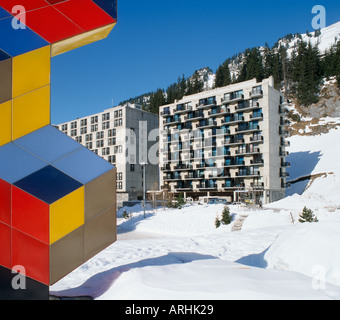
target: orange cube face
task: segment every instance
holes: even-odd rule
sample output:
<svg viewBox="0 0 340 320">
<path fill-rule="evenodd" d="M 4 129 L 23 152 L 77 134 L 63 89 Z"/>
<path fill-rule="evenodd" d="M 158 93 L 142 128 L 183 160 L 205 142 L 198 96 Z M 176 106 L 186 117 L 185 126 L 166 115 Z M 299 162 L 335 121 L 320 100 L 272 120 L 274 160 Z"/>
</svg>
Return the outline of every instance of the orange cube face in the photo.
<svg viewBox="0 0 340 320">
<path fill-rule="evenodd" d="M 0 180 L 0 283 L 2 280 L 3 268 L 10 270 L 16 266 L 24 267 L 26 276 L 34 282 L 49 286 L 53 284 L 108 246 L 116 240 L 116 195 L 115 168 L 110 164 L 52 126 L 50 118 L 50 71 L 51 57 L 107 37 L 117 21 L 117 0 L 0 0 Z M 0 288 L 0 299 L 3 293 Z M 94 190 L 104 191 L 99 193 Z"/>
</svg>

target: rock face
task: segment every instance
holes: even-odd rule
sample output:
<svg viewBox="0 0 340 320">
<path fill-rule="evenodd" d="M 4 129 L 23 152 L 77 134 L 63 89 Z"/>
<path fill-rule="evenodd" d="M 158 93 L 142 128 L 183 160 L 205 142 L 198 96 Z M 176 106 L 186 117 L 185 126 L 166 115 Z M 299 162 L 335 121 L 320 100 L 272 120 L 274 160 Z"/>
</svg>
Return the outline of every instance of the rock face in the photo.
<svg viewBox="0 0 340 320">
<path fill-rule="evenodd" d="M 328 116 L 329 117 L 340 117 L 340 91 L 334 83 L 330 85 L 326 85 L 321 91 L 320 97 L 320 101 L 317 103 L 308 107 L 300 106 L 301 110 L 307 117 L 320 119 L 320 118 Z"/>
</svg>

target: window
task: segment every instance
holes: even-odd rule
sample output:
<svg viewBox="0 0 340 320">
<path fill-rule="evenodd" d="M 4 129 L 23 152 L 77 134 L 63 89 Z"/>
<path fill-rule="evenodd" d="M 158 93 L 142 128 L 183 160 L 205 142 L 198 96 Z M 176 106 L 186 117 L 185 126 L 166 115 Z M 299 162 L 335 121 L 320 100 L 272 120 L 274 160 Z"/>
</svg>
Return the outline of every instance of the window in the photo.
<svg viewBox="0 0 340 320">
<path fill-rule="evenodd" d="M 102 130 L 109 129 L 110 127 L 110 122 L 103 122 L 102 125 Z"/>
<path fill-rule="evenodd" d="M 87 142 L 85 145 L 86 148 L 91 149 L 92 149 L 92 146 L 93 148 L 92 142 Z"/>
<path fill-rule="evenodd" d="M 87 132 L 87 127 L 83 127 L 80 129 L 80 133 L 82 134 L 86 134 Z"/>
<path fill-rule="evenodd" d="M 92 134 L 87 134 L 85 137 L 85 141 L 88 142 L 88 141 L 92 141 Z"/>
<path fill-rule="evenodd" d="M 82 127 L 87 125 L 87 119 L 82 119 L 84 120 L 81 120 L 80 124 L 81 126 Z"/>
<path fill-rule="evenodd" d="M 110 120 L 110 113 L 104 113 L 106 114 L 102 114 L 102 121 L 105 121 Z"/>
<path fill-rule="evenodd" d="M 122 182 L 117 182 L 117 189 L 121 190 L 122 188 Z"/>
<path fill-rule="evenodd" d="M 114 155 L 112 155 L 108 157 L 108 162 L 113 163 L 117 162 L 116 161 L 116 156 Z"/>
<path fill-rule="evenodd" d="M 91 124 L 99 123 L 98 122 L 98 116 L 95 116 L 91 117 Z"/>
<path fill-rule="evenodd" d="M 81 136 L 77 136 L 75 140 L 79 143 L 82 143 L 82 137 Z"/>
<path fill-rule="evenodd" d="M 118 145 L 120 146 L 115 146 L 114 148 L 114 152 L 115 154 L 120 153 L 122 153 L 122 145 Z"/>
<path fill-rule="evenodd" d="M 261 85 L 259 86 L 253 87 L 252 90 L 252 95 L 257 95 L 262 94 L 262 87 Z"/>
<path fill-rule="evenodd" d="M 116 129 L 112 129 L 108 130 L 108 137 L 115 137 L 116 135 Z"/>
<path fill-rule="evenodd" d="M 116 145 L 116 138 L 115 137 L 113 138 L 109 138 L 108 140 L 108 144 L 109 146 Z"/>
<path fill-rule="evenodd" d="M 117 109 L 114 113 L 114 117 L 117 118 L 123 117 L 122 116 L 122 109 L 118 110 Z"/>
<path fill-rule="evenodd" d="M 96 145 L 97 148 L 103 147 L 104 145 L 104 140 L 97 140 Z"/>
<path fill-rule="evenodd" d="M 71 129 L 76 129 L 77 127 L 77 122 L 75 121 L 71 123 Z"/>
<path fill-rule="evenodd" d="M 102 131 L 98 132 L 96 134 L 96 139 L 103 139 L 104 137 L 104 132 Z"/>
<path fill-rule="evenodd" d="M 120 181 L 122 180 L 122 172 L 117 172 L 117 180 Z"/>
<path fill-rule="evenodd" d="M 91 125 L 91 132 L 92 132 L 98 131 L 98 124 L 93 124 L 95 125 Z"/>
<path fill-rule="evenodd" d="M 117 127 L 122 126 L 122 119 L 118 119 L 114 121 L 114 126 Z"/>
<path fill-rule="evenodd" d="M 104 156 L 105 155 L 109 155 L 110 153 L 110 149 L 108 146 L 107 148 L 103 148 L 102 151 L 102 155 Z"/>
<path fill-rule="evenodd" d="M 65 124 L 63 125 L 62 126 L 62 131 L 67 131 L 68 127 L 68 126 L 69 125 Z"/>
<path fill-rule="evenodd" d="M 73 129 L 72 131 L 71 129 L 71 137 L 73 137 L 77 135 L 77 129 Z"/>
</svg>

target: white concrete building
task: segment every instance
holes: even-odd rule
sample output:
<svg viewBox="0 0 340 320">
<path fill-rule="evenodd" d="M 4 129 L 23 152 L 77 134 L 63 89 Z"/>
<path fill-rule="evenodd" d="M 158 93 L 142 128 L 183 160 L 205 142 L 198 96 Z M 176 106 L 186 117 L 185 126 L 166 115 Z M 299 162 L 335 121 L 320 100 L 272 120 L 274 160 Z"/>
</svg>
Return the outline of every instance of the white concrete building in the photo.
<svg viewBox="0 0 340 320">
<path fill-rule="evenodd" d="M 285 138 L 288 134 L 287 127 L 289 123 L 285 117 L 286 110 L 283 105 L 283 95 L 274 88 L 273 77 L 257 83 L 256 79 L 187 96 L 181 100 L 169 105 L 160 107 L 160 162 L 161 172 L 160 177 L 161 187 L 176 194 L 180 192 L 184 193 L 186 197 L 197 199 L 201 197 L 220 197 L 225 198 L 229 201 L 243 201 L 255 203 L 269 203 L 284 197 L 287 177 L 286 169 L 289 164 L 285 160 L 287 153 L 285 149 L 287 145 Z"/>
<path fill-rule="evenodd" d="M 158 136 L 159 120 L 158 115 L 143 111 L 139 105 L 131 104 L 124 106 L 119 106 L 108 109 L 100 113 L 81 118 L 57 125 L 58 129 L 65 133 L 86 147 L 102 157 L 117 167 L 117 202 L 119 207 L 124 201 L 143 200 L 143 170 L 140 164 L 144 162 L 149 163 L 146 167 L 146 191 L 155 190 L 159 190 L 159 171 L 158 160 L 149 159 L 148 154 L 152 148 L 155 149 L 156 141 L 152 141 L 155 131 Z"/>
</svg>

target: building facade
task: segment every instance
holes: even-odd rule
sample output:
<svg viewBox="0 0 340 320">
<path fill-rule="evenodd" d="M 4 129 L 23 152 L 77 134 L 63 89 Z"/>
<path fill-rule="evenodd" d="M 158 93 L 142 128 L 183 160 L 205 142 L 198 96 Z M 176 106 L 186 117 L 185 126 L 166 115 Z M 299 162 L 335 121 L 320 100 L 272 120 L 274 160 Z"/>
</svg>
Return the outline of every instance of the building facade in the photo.
<svg viewBox="0 0 340 320">
<path fill-rule="evenodd" d="M 148 156 L 150 149 L 154 148 L 155 142 L 152 137 L 155 131 L 158 135 L 159 121 L 159 116 L 142 110 L 140 106 L 135 104 L 127 104 L 129 105 L 113 107 L 102 112 L 57 125 L 57 128 L 69 136 L 117 167 L 117 203 L 119 208 L 125 201 L 143 200 L 143 171 L 141 163 L 148 163 L 145 169 L 146 175 L 146 190 L 159 190 L 159 171 L 158 160 L 150 159 Z"/>
<path fill-rule="evenodd" d="M 289 124 L 285 117 L 286 111 L 284 107 L 282 94 L 274 88 L 273 78 L 271 77 L 258 83 L 256 79 L 188 96 L 175 103 L 160 107 L 160 165 L 161 171 L 160 178 L 161 188 L 175 194 L 182 193 L 187 197 L 198 199 L 202 197 L 221 197 L 230 201 L 243 201 L 268 203 L 284 198 L 287 174 L 286 169 L 289 165 L 286 160 L 288 142 L 284 139 L 289 135 L 287 128 Z"/>
</svg>

